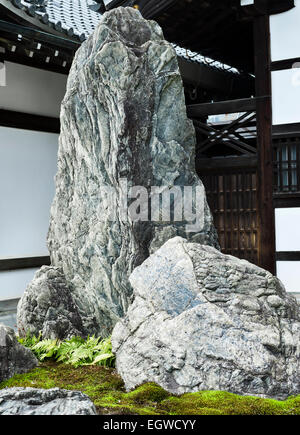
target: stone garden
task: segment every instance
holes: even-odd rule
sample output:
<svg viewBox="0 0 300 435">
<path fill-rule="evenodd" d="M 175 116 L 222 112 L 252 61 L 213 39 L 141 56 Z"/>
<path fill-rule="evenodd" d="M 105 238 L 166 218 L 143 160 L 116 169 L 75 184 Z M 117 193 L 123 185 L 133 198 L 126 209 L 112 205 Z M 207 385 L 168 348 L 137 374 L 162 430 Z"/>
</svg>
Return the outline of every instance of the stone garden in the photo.
<svg viewBox="0 0 300 435">
<path fill-rule="evenodd" d="M 143 391 L 145 404 L 156 412 L 147 392 L 156 390 L 155 402 L 161 404 L 161 413 L 173 412 L 164 401 L 171 397 L 179 401 L 175 413 L 191 411 L 186 404 L 190 393 L 198 397 L 206 390 L 213 395 L 244 396 L 245 404 L 240 413 L 247 413 L 247 399 L 266 407 L 266 399 L 284 400 L 300 394 L 300 308 L 296 300 L 286 292 L 281 282 L 270 273 L 244 260 L 222 254 L 202 183 L 195 172 L 194 157 L 196 140 L 193 124 L 187 117 L 182 82 L 174 49 L 164 38 L 161 29 L 155 22 L 143 19 L 139 12 L 131 8 L 119 8 L 105 14 L 98 27 L 77 51 L 69 76 L 67 90 L 61 108 L 61 128 L 55 198 L 52 204 L 48 242 L 52 265 L 42 267 L 27 288 L 18 306 L 18 341 L 13 330 L 0 325 L 0 414 L 92 414 L 111 412 L 111 405 L 79 391 L 67 391 L 58 379 L 47 388 L 27 388 L 35 370 L 51 371 L 50 358 L 56 355 L 47 350 L 39 369 L 39 343 L 71 343 L 75 336 L 83 344 L 91 335 L 106 341 L 111 336 L 111 347 L 108 353 L 100 353 L 87 370 L 104 370 L 105 358 L 115 359 L 115 369 L 110 368 L 116 388 L 114 396 L 121 404 L 118 410 L 139 413 L 134 400 L 135 391 Z M 149 204 L 156 192 L 167 197 L 171 190 L 169 216 L 160 208 L 161 200 Z M 186 209 L 185 187 L 191 187 L 197 196 L 189 196 L 194 210 L 193 221 L 183 213 Z M 286 407 L 300 414 L 299 401 Z M 36 342 L 29 347 L 30 337 L 36 337 Z M 179 408 L 180 396 L 185 406 Z"/>
</svg>

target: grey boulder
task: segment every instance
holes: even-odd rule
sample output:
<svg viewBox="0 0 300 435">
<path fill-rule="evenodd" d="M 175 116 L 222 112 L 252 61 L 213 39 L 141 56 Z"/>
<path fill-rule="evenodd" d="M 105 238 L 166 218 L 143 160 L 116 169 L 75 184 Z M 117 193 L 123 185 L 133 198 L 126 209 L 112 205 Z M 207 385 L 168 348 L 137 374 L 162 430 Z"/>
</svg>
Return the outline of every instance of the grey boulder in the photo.
<svg viewBox="0 0 300 435">
<path fill-rule="evenodd" d="M 57 388 L 46 390 L 47 389 L 19 388 L 17 387 L 0 390 L 0 415 L 97 415 L 96 410 L 94 405 L 90 399 L 84 394 L 78 391 L 70 391 Z"/>
<path fill-rule="evenodd" d="M 33 281 L 29 284 L 18 305 L 17 320 L 19 336 L 24 337 L 27 333 L 37 336 L 41 333 L 44 339 L 67 339 L 76 336 L 84 337 L 85 335 L 81 317 L 72 296 L 70 288 L 59 268 L 44 266 L 35 274 Z"/>
<path fill-rule="evenodd" d="M 112 337 L 113 350 L 116 354 L 117 369 L 129 390 L 145 382 L 155 382 L 172 393 L 179 394 L 204 390 L 222 390 L 241 394 L 280 398 L 300 393 L 300 308 L 295 299 L 287 293 L 279 280 L 268 272 L 246 261 L 222 254 L 212 247 L 191 243 L 179 237 L 169 241 L 132 273 L 130 281 L 134 289 L 135 298 L 125 318 L 116 325 Z"/>
<path fill-rule="evenodd" d="M 25 373 L 36 367 L 38 365 L 38 361 L 34 355 L 31 350 L 27 349 L 18 342 L 13 329 L 0 324 L 0 382 L 8 379 L 16 374 L 20 374 Z"/>
<path fill-rule="evenodd" d="M 66 94 L 61 107 L 61 131 L 59 145 L 55 198 L 52 206 L 48 243 L 52 266 L 59 267 L 64 275 L 81 316 L 85 330 L 90 334 L 106 336 L 110 334 L 117 321 L 124 316 L 132 299 L 132 288 L 128 280 L 130 273 L 167 240 L 177 235 L 205 244 L 218 245 L 216 233 L 202 183 L 196 175 L 194 166 L 196 138 L 193 124 L 187 117 L 183 87 L 175 52 L 171 44 L 164 40 L 162 31 L 156 22 L 144 20 L 140 13 L 132 8 L 118 8 L 103 15 L 96 30 L 81 46 L 76 53 L 69 75 Z M 126 211 L 134 201 L 137 210 L 148 205 L 148 198 L 137 205 L 139 193 L 135 188 L 141 186 L 150 195 L 151 187 L 160 187 L 166 191 L 174 187 L 181 189 L 185 186 L 199 189 L 202 207 L 197 213 L 202 226 L 192 232 L 186 232 L 186 222 L 165 217 L 164 220 L 150 221 L 148 216 L 140 220 L 134 214 Z M 36 330 L 35 320 L 32 316 L 26 325 Z M 21 303 L 20 308 L 26 313 L 31 307 L 23 308 Z M 111 188 L 114 198 L 106 191 Z M 114 216 L 112 211 L 113 203 L 116 207 Z"/>
</svg>

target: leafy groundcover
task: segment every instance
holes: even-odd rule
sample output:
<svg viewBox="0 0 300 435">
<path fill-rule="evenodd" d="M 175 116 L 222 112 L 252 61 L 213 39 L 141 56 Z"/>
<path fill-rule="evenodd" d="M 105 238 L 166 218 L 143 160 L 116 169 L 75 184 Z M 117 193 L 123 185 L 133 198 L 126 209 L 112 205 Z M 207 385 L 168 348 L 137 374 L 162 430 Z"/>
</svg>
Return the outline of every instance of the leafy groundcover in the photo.
<svg viewBox="0 0 300 435">
<path fill-rule="evenodd" d="M 172 395 L 153 383 L 145 384 L 130 392 L 126 392 L 122 380 L 118 375 L 114 367 L 114 357 L 111 351 L 110 339 L 102 340 L 91 337 L 86 340 L 74 339 L 64 342 L 59 342 L 55 340 L 43 340 L 27 337 L 20 342 L 32 349 L 41 362 L 37 368 L 26 374 L 18 375 L 0 384 L 0 389 L 8 387 L 61 388 L 71 390 L 79 390 L 89 396 L 96 406 L 99 414 L 111 415 L 115 414 L 166 415 L 300 415 L 300 396 L 290 398 L 285 401 L 279 401 L 246 396 L 240 396 L 225 392 L 208 391 L 188 394 L 176 397 Z"/>
</svg>

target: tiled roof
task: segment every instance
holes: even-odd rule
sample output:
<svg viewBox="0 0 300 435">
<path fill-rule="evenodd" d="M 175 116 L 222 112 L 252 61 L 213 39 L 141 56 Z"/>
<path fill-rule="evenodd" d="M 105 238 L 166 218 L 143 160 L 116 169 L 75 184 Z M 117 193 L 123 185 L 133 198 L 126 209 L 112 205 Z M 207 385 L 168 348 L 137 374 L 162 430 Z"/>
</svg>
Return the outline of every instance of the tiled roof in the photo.
<svg viewBox="0 0 300 435">
<path fill-rule="evenodd" d="M 175 44 L 172 44 L 178 56 L 185 59 L 195 63 L 202 64 L 204 64 L 210 67 L 224 71 L 229 71 L 232 73 L 238 73 L 237 69 L 227 65 L 223 64 L 222 63 L 201 55 L 201 54 L 193 52 L 190 50 L 182 48 Z"/>
<path fill-rule="evenodd" d="M 95 0 L 7 0 L 14 7 L 24 12 L 29 16 L 38 20 L 41 24 L 49 26 L 52 30 L 69 36 L 78 40 L 83 41 L 92 33 L 101 18 L 101 14 L 95 11 L 88 6 L 96 6 L 99 2 Z M 181 48 L 173 44 L 176 51 L 179 56 L 196 63 L 205 64 L 216 69 L 228 71 L 232 73 L 238 73 L 235 69 L 214 61 L 192 52 Z M 105 1 L 106 4 L 110 2 Z"/>
<path fill-rule="evenodd" d="M 82 41 L 92 33 L 101 18 L 101 15 L 88 7 L 96 3 L 92 0 L 9 0 L 12 5 L 18 9 L 23 11 L 31 17 L 36 18 L 41 24 L 46 25 L 57 31 L 80 40 Z"/>
</svg>

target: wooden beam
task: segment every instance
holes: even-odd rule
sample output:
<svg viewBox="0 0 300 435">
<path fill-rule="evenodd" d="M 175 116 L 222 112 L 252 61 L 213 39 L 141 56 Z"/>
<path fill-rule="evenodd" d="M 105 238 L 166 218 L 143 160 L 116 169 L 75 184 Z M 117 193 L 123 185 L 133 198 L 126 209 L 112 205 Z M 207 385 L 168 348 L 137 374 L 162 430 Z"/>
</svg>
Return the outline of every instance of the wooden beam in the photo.
<svg viewBox="0 0 300 435">
<path fill-rule="evenodd" d="M 18 258 L 4 259 L 0 259 L 0 271 L 7 271 L 20 269 L 35 268 L 40 267 L 44 265 L 50 265 L 50 257 L 48 256 L 43 256 L 39 257 L 32 257 Z"/>
<path fill-rule="evenodd" d="M 300 194 L 293 193 L 287 194 L 274 193 L 274 207 L 277 208 L 300 208 Z"/>
<path fill-rule="evenodd" d="M 24 129 L 29 130 L 45 132 L 52 133 L 60 134 L 60 122 L 59 118 L 50 117 L 19 112 L 2 109 L 0 109 L 0 126 L 7 127 Z"/>
<path fill-rule="evenodd" d="M 44 70 L 66 75 L 69 73 L 71 64 L 69 63 L 64 67 L 52 61 L 48 63 L 45 61 L 46 57 L 42 62 L 40 56 L 35 56 L 31 57 L 23 55 L 17 52 L 13 52 L 6 50 L 2 57 L 3 61 L 6 61 L 23 65 Z M 53 61 L 53 55 L 52 58 Z"/>
<path fill-rule="evenodd" d="M 263 101 L 266 98 L 262 97 L 258 99 L 256 98 L 243 99 L 224 101 L 209 103 L 190 105 L 187 106 L 187 111 L 188 117 L 192 118 L 195 117 L 195 118 L 205 116 L 223 114 L 233 113 L 250 112 L 256 112 L 257 102 L 261 100 Z"/>
<path fill-rule="evenodd" d="M 274 274 L 276 273 L 275 249 L 275 217 L 273 201 L 273 160 L 272 137 L 272 113 L 271 90 L 271 59 L 270 36 L 270 29 L 269 16 L 263 15 L 255 18 L 254 23 L 255 70 L 256 82 L 256 97 L 269 96 L 257 100 L 257 137 L 258 159 L 257 181 L 258 221 L 259 232 L 258 237 L 258 260 L 260 266 Z"/>
<path fill-rule="evenodd" d="M 300 68 L 300 57 L 295 58 L 287 59 L 272 62 L 271 67 L 271 71 L 277 71 L 295 68 L 295 67 Z M 298 64 L 297 66 L 294 64 Z"/>
<path fill-rule="evenodd" d="M 247 156 L 243 157 L 228 157 L 216 158 L 196 159 L 196 167 L 197 171 L 204 173 L 205 172 L 218 172 L 226 170 L 252 168 L 250 169 L 256 170 L 257 164 L 257 159 L 254 155 L 250 157 Z"/>
<path fill-rule="evenodd" d="M 17 35 L 19 34 L 31 40 L 35 40 L 39 42 L 43 42 L 47 44 L 61 49 L 63 48 L 74 52 L 80 47 L 81 43 L 77 41 L 70 39 L 66 36 L 65 37 L 52 34 L 44 32 L 40 30 L 13 23 L 0 20 L 0 30 L 4 33 Z"/>
<path fill-rule="evenodd" d="M 300 263 L 300 251 L 296 251 L 292 252 L 277 252 L 276 255 L 276 260 L 279 261 L 299 261 Z"/>
</svg>

